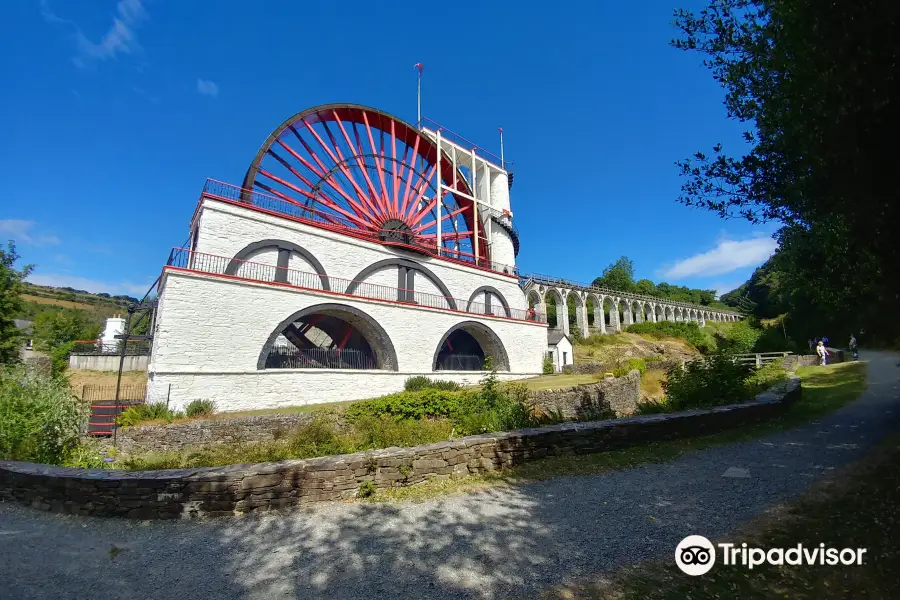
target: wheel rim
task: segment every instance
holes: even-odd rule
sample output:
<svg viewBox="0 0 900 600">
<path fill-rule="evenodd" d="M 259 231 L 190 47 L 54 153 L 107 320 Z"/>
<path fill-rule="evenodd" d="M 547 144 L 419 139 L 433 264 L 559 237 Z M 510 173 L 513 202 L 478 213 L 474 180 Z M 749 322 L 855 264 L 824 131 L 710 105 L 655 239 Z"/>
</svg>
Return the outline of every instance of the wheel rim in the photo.
<svg viewBox="0 0 900 600">
<path fill-rule="evenodd" d="M 349 104 L 330 104 L 307 109 L 286 120 L 264 142 L 247 172 L 243 184 L 242 201 L 252 202 L 252 190 L 260 190 L 305 209 L 305 214 L 324 227 L 360 233 L 386 244 L 400 244 L 432 252 L 437 252 L 437 148 L 435 143 L 411 125 L 386 113 L 367 107 Z M 445 191 L 441 200 L 441 254 L 462 260 L 474 261 L 474 209 L 472 201 L 456 193 L 472 194 L 463 172 L 458 168 L 454 174 L 452 161 L 441 152 L 441 179 L 450 192 Z M 483 233 L 479 231 L 479 255 L 488 261 L 487 246 Z"/>
</svg>

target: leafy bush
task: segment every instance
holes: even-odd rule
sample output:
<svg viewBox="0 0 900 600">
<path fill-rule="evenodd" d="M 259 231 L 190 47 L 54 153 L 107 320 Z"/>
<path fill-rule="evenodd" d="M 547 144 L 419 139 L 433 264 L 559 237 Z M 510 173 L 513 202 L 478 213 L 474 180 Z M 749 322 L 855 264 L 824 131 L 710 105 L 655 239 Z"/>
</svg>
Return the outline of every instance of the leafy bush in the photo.
<svg viewBox="0 0 900 600">
<path fill-rule="evenodd" d="M 388 415 L 401 419 L 415 419 L 441 417 L 453 418 L 464 412 L 475 410 L 481 405 L 479 394 L 473 391 L 447 391 L 431 389 L 416 391 L 402 392 L 351 404 L 346 411 L 347 419 L 354 423 L 358 418 Z"/>
<path fill-rule="evenodd" d="M 664 399 L 651 399 L 637 403 L 634 414 L 635 416 L 673 412 L 672 406 Z"/>
<path fill-rule="evenodd" d="M 642 376 L 647 371 L 647 363 L 644 359 L 636 358 L 634 359 L 629 359 L 623 363 L 618 363 L 613 369 L 613 375 L 616 377 L 621 377 L 627 374 L 633 370 L 638 370 Z"/>
<path fill-rule="evenodd" d="M 405 381 L 404 388 L 407 391 L 417 391 L 429 389 L 449 391 L 454 391 L 460 389 L 460 385 L 456 382 L 447 380 L 433 380 L 426 376 L 412 376 Z"/>
<path fill-rule="evenodd" d="M 100 449 L 96 442 L 90 442 L 82 443 L 75 448 L 72 451 L 63 462 L 63 466 L 79 468 L 98 469 L 105 468 L 107 465 Z"/>
<path fill-rule="evenodd" d="M 120 414 L 117 420 L 118 425 L 124 427 L 129 427 L 136 426 L 151 421 L 170 423 L 176 419 L 184 418 L 185 414 L 178 411 L 171 411 L 165 403 L 146 403 L 132 406 L 128 408 Z"/>
<path fill-rule="evenodd" d="M 86 427 L 88 416 L 88 407 L 75 398 L 65 380 L 51 377 L 19 367 L 0 368 L 0 458 L 51 464 L 62 464 L 78 446 L 80 436 Z"/>
<path fill-rule="evenodd" d="M 796 351 L 797 345 L 793 340 L 785 337 L 783 330 L 779 327 L 764 327 L 756 341 L 752 352 L 767 352 L 790 351 Z"/>
<path fill-rule="evenodd" d="M 762 333 L 760 329 L 754 328 L 747 320 L 731 323 L 728 329 L 715 334 L 717 347 L 722 352 L 734 354 L 748 353 L 752 351 Z"/>
<path fill-rule="evenodd" d="M 51 349 L 50 353 L 51 365 L 51 375 L 58 376 L 64 374 L 69 366 L 69 357 L 75 345 L 75 341 L 71 341 L 62 344 Z"/>
<path fill-rule="evenodd" d="M 757 369 L 744 381 L 747 388 L 748 394 L 753 395 L 764 391 L 773 385 L 779 382 L 787 379 L 787 372 L 783 366 L 783 360 L 779 360 L 768 363 Z"/>
<path fill-rule="evenodd" d="M 373 481 L 363 481 L 359 486 L 358 495 L 362 498 L 367 498 L 372 496 L 376 493 L 377 489 Z"/>
<path fill-rule="evenodd" d="M 670 369 L 667 374 L 667 381 L 663 383 L 667 401 L 674 411 L 708 407 L 739 402 L 748 396 L 745 381 L 751 373 L 751 367 L 733 361 L 730 355 L 719 352 L 703 360 L 697 360 L 686 363 L 683 369 L 677 366 Z"/>
<path fill-rule="evenodd" d="M 210 399 L 198 399 L 190 402 L 185 409 L 185 415 L 190 418 L 205 417 L 212 416 L 215 412 L 215 402 Z"/>
<path fill-rule="evenodd" d="M 627 328 L 627 332 L 637 334 L 654 339 L 674 338 L 683 340 L 697 348 L 702 354 L 710 353 L 716 350 L 716 342 L 711 336 L 704 332 L 696 323 L 688 322 L 676 322 L 665 321 L 656 323 L 646 322 L 632 325 Z"/>
<path fill-rule="evenodd" d="M 554 371 L 554 363 L 552 355 L 549 352 L 545 354 L 542 365 L 542 374 L 552 374 Z"/>
</svg>

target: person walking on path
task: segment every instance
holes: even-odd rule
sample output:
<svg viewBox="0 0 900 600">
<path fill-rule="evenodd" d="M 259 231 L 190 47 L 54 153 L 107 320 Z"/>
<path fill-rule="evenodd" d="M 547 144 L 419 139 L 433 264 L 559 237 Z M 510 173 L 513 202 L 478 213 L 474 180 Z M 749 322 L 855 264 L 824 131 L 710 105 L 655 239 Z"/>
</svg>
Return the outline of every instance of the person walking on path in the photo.
<svg viewBox="0 0 900 600">
<path fill-rule="evenodd" d="M 858 344 L 854 334 L 851 333 L 850 337 L 849 348 L 855 361 L 859 359 Z"/>
<path fill-rule="evenodd" d="M 828 356 L 828 352 L 824 344 L 820 339 L 817 346 L 816 351 L 820 359 L 820 365 L 824 367 L 827 363 L 826 358 Z"/>
</svg>

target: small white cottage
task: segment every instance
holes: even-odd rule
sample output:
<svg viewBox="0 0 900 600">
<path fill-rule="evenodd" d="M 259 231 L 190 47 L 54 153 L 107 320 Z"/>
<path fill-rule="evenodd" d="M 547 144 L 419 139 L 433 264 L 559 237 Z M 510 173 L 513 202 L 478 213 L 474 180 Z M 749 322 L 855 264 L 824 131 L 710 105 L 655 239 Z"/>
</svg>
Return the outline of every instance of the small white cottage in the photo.
<svg viewBox="0 0 900 600">
<path fill-rule="evenodd" d="M 553 356 L 554 372 L 561 372 L 565 366 L 574 364 L 574 358 L 573 345 L 570 336 L 557 329 L 548 329 L 548 352 Z"/>
</svg>

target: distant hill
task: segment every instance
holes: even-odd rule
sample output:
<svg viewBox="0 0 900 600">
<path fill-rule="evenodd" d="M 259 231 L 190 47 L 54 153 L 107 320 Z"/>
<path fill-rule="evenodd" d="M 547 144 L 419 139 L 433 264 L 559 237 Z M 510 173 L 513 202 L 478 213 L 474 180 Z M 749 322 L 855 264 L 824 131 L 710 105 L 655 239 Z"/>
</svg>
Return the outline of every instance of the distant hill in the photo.
<svg viewBox="0 0 900 600">
<path fill-rule="evenodd" d="M 100 323 L 106 318 L 115 314 L 126 314 L 129 304 L 139 302 L 136 298 L 126 295 L 118 295 L 114 296 L 104 293 L 93 293 L 66 287 L 56 287 L 31 284 L 26 282 L 23 295 L 24 307 L 15 317 L 31 321 L 35 315 L 42 311 L 68 309 L 84 311 L 90 314 L 91 320 Z"/>
</svg>

